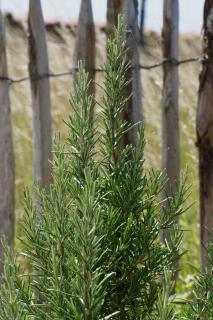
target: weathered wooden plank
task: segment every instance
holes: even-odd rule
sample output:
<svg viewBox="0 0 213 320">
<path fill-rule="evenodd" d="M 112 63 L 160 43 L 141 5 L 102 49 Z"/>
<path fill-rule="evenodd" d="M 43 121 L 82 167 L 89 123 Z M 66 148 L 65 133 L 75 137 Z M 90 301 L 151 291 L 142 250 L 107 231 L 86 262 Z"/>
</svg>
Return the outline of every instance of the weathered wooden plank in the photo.
<svg viewBox="0 0 213 320">
<path fill-rule="evenodd" d="M 138 47 L 139 43 L 139 38 L 138 15 L 138 11 L 137 0 L 125 0 L 123 5 L 122 12 L 124 15 L 126 22 L 127 33 L 126 35 L 127 47 L 128 51 L 127 56 L 128 63 L 130 63 L 131 68 L 127 74 L 127 81 L 130 81 L 127 90 L 127 95 L 132 94 L 127 107 L 124 114 L 125 119 L 131 123 L 135 123 L 143 120 L 142 92 L 141 79 L 141 73 L 139 67 L 140 62 L 139 49 Z M 135 137 L 135 130 L 126 135 L 126 144 L 133 143 L 134 145 Z"/>
<path fill-rule="evenodd" d="M 109 0 L 107 10 L 107 24 L 108 36 L 113 35 L 113 27 L 117 25 L 117 18 L 119 13 L 124 14 L 127 31 L 126 37 L 128 53 L 127 56 L 127 61 L 131 67 L 127 73 L 126 78 L 129 83 L 126 90 L 126 95 L 131 97 L 125 110 L 124 115 L 125 120 L 131 123 L 135 123 L 143 120 L 142 93 L 141 79 L 141 75 L 139 67 L 140 61 L 138 46 L 139 42 L 138 13 L 138 6 L 137 0 L 129 0 L 111 1 Z M 127 133 L 124 140 L 124 145 L 134 143 L 135 139 L 135 130 Z"/>
<path fill-rule="evenodd" d="M 7 81 L 1 80 L 0 83 L 0 240 L 2 240 L 2 237 L 6 237 L 7 241 L 12 245 L 13 244 L 14 234 L 15 216 L 14 212 L 15 202 L 15 168 L 13 148 L 12 130 L 11 117 L 11 113 L 9 91 L 9 85 Z M 5 33 L 2 13 L 0 10 L 0 77 L 7 77 L 8 75 L 7 65 Z M 2 245 L 0 242 L 0 274 L 3 270 L 3 252 Z"/>
<path fill-rule="evenodd" d="M 146 12 L 146 0 L 142 0 L 141 4 L 140 15 L 140 41 L 142 46 L 146 45 L 145 44 L 144 33 L 145 22 Z"/>
<path fill-rule="evenodd" d="M 51 159 L 52 132 L 51 117 L 50 88 L 49 78 L 45 77 L 41 78 L 41 76 L 49 73 L 48 58 L 46 39 L 46 32 L 42 12 L 41 4 L 40 0 L 30 0 L 29 5 L 29 16 L 28 20 L 29 30 L 29 71 L 31 79 L 31 92 L 32 98 L 33 120 L 33 163 L 34 181 L 39 183 L 48 189 L 51 179 L 51 165 L 49 160 Z"/>
<path fill-rule="evenodd" d="M 118 20 L 118 16 L 122 9 L 124 2 L 124 0 L 107 0 L 107 17 L 106 32 L 108 37 L 112 37 L 113 35 L 115 26 L 117 26 Z"/>
<path fill-rule="evenodd" d="M 162 105 L 162 169 L 165 172 L 167 179 L 164 190 L 165 192 L 165 196 L 170 196 L 176 193 L 179 184 L 180 166 L 179 136 L 179 96 L 178 98 L 179 84 L 178 67 L 174 64 L 170 64 L 166 63 L 163 68 L 163 82 Z M 179 56 L 179 0 L 164 0 L 163 29 L 162 33 L 163 41 L 163 59 L 173 59 L 178 60 Z M 169 204 L 165 201 L 164 205 L 165 207 Z"/>
<path fill-rule="evenodd" d="M 212 239 L 212 232 L 210 232 L 213 228 L 213 125 L 213 67 L 212 63 L 213 59 L 213 0 L 205 0 L 204 11 L 203 34 L 203 48 L 204 52 L 210 61 L 210 63 L 203 62 L 202 69 L 200 76 L 200 81 L 198 101 L 197 120 L 197 143 L 199 154 L 199 167 L 200 189 L 200 228 L 201 250 L 201 265 L 203 270 L 207 262 L 207 254 L 204 246 Z"/>
<path fill-rule="evenodd" d="M 74 53 L 74 64 L 77 68 L 79 61 L 84 61 L 85 68 L 89 75 L 89 79 L 91 80 L 90 87 L 90 92 L 91 94 L 95 93 L 95 86 L 94 82 L 95 76 L 95 58 L 96 54 L 95 37 L 95 28 L 94 24 L 93 17 L 92 5 L 91 0 L 82 0 L 81 3 L 78 28 Z"/>
</svg>

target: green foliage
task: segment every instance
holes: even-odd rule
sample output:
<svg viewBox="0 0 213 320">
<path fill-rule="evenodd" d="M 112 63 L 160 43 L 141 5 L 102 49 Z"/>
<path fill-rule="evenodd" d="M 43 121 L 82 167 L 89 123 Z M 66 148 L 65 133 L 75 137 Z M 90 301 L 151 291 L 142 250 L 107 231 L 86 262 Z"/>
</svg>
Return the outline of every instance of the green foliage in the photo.
<svg viewBox="0 0 213 320">
<path fill-rule="evenodd" d="M 173 288 L 174 284 L 172 280 L 172 272 L 165 268 L 163 278 L 162 288 L 159 292 L 158 294 L 158 298 L 156 304 L 156 312 L 155 319 L 158 320 L 172 320 L 176 319 L 176 314 L 174 304 L 174 296 L 170 295 Z"/>
<path fill-rule="evenodd" d="M 178 258 L 182 232 L 176 222 L 176 217 L 184 212 L 183 205 L 186 195 L 185 183 L 181 184 L 178 192 L 169 202 L 168 210 L 162 214 L 159 200 L 162 182 L 161 172 L 149 172 L 144 169 L 144 132 L 141 124 L 133 125 L 126 122 L 122 117 L 127 101 L 125 94 L 126 83 L 125 76 L 129 67 L 126 63 L 126 50 L 124 38 L 125 28 L 121 18 L 114 39 L 108 42 L 108 61 L 105 67 L 104 95 L 101 104 L 104 133 L 98 133 L 94 121 L 94 97 L 89 95 L 88 90 L 89 86 L 88 77 L 81 64 L 77 79 L 76 90 L 70 101 L 74 115 L 68 119 L 69 134 L 64 146 L 58 136 L 55 141 L 53 167 L 53 182 L 48 193 L 44 189 L 36 187 L 36 202 L 28 191 L 25 195 L 26 211 L 22 227 L 22 243 L 23 251 L 19 253 L 27 260 L 31 267 L 24 275 L 19 269 L 18 263 L 7 249 L 5 253 L 5 267 L 4 284 L 1 291 L 0 316 L 4 320 L 27 319 L 49 320 L 53 319 L 74 320 L 141 319 L 163 319 L 164 314 L 168 320 L 174 319 L 175 313 L 170 304 L 168 285 L 169 279 L 165 270 L 165 265 L 169 269 Z M 137 131 L 137 138 L 134 145 L 124 145 L 124 137 L 127 132 L 131 133 Z M 162 243 L 159 238 L 163 229 L 170 237 L 170 242 Z"/>
<path fill-rule="evenodd" d="M 213 311 L 212 313 L 213 307 L 213 242 L 210 242 L 207 246 L 206 250 L 208 255 L 208 264 L 205 268 L 204 272 L 199 274 L 195 279 L 194 287 L 192 293 L 191 300 L 189 300 L 186 308 L 185 315 L 184 319 L 195 320 L 213 320 Z"/>
<path fill-rule="evenodd" d="M 29 286 L 30 277 L 25 282 L 24 278 L 24 274 L 21 275 L 20 268 L 16 258 L 12 253 L 8 246 L 5 244 L 4 246 L 5 252 L 4 281 L 4 283 L 1 287 L 0 296 L 0 319 L 3 320 L 10 320 L 8 319 L 25 320 L 31 319 L 30 314 L 31 304 L 33 300 L 33 294 Z"/>
</svg>

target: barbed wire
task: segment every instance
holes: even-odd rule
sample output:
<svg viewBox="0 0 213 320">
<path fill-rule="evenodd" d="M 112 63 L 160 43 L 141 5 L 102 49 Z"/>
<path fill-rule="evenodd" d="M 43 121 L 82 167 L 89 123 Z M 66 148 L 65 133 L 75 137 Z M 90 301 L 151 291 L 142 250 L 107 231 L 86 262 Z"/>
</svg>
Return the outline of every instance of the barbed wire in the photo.
<svg viewBox="0 0 213 320">
<path fill-rule="evenodd" d="M 7 81 L 10 85 L 28 81 L 38 81 L 47 78 L 54 78 L 67 76 L 74 75 L 79 70 L 78 67 L 73 67 L 68 71 L 61 72 L 55 73 L 51 72 L 42 74 L 37 76 L 38 77 L 33 77 L 27 76 L 19 78 L 15 78 L 0 76 L 0 81 Z M 137 69 L 146 70 L 148 71 L 157 68 L 162 67 L 167 64 L 172 64 L 176 66 L 178 66 L 189 63 L 195 62 L 204 63 L 209 62 L 208 58 L 205 56 L 196 56 L 198 57 L 194 57 L 186 59 L 181 60 L 171 59 L 165 59 L 157 63 L 150 65 L 148 65 L 140 64 L 136 66 L 132 66 L 132 69 Z M 96 68 L 92 71 L 99 72 L 105 72 L 104 68 Z"/>
</svg>

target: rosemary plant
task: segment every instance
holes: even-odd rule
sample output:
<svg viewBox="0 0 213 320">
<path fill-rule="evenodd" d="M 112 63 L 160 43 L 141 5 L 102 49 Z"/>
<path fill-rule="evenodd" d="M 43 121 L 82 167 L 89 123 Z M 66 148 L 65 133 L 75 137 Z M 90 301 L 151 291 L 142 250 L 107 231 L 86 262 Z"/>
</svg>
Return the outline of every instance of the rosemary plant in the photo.
<svg viewBox="0 0 213 320">
<path fill-rule="evenodd" d="M 208 256 L 208 264 L 203 272 L 195 278 L 194 285 L 190 299 L 187 303 L 185 315 L 184 319 L 193 320 L 213 320 L 213 242 L 211 241 L 206 248 Z"/>
<path fill-rule="evenodd" d="M 6 247 L 4 281 L 0 294 L 0 320 L 31 319 L 48 320 L 53 319 L 68 320 L 147 319 L 157 319 L 157 315 L 168 311 L 169 315 L 174 311 L 165 307 L 160 296 L 165 266 L 170 269 L 174 261 L 179 258 L 179 249 L 182 233 L 176 222 L 176 217 L 185 211 L 182 206 L 185 200 L 186 192 L 185 184 L 181 184 L 178 193 L 171 199 L 169 209 L 162 215 L 159 201 L 160 187 L 163 178 L 160 172 L 148 171 L 144 169 L 144 133 L 142 124 L 134 125 L 125 121 L 122 116 L 128 99 L 125 94 L 127 84 L 125 76 L 129 66 L 126 62 L 125 27 L 121 17 L 114 38 L 108 42 L 107 61 L 105 68 L 104 96 L 100 104 L 103 128 L 100 134 L 96 127 L 93 110 L 95 105 L 94 97 L 89 94 L 88 76 L 80 63 L 75 94 L 70 99 L 72 112 L 66 124 L 69 128 L 68 137 L 64 146 L 59 137 L 55 138 L 53 168 L 53 181 L 48 192 L 36 186 L 36 197 L 39 203 L 39 218 L 30 191 L 25 193 L 26 212 L 22 226 L 22 251 L 17 253 L 27 260 L 30 266 L 26 271 L 19 267 L 18 259 Z M 133 130 L 138 134 L 134 145 L 124 145 L 124 137 L 126 133 Z M 160 232 L 167 229 L 170 236 L 170 243 L 160 243 Z M 165 319 L 174 319 L 169 316 Z"/>
</svg>

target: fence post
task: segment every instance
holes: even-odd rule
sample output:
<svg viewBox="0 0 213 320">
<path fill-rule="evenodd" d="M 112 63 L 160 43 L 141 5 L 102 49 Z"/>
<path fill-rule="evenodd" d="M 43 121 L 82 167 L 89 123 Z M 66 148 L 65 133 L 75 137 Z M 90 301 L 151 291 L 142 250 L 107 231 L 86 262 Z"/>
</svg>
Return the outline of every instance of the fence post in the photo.
<svg viewBox="0 0 213 320">
<path fill-rule="evenodd" d="M 95 57 L 96 53 L 95 44 L 95 28 L 94 24 L 93 17 L 92 5 L 91 0 L 82 0 L 81 3 L 79 18 L 79 22 L 77 34 L 75 47 L 74 54 L 74 65 L 77 66 L 79 61 L 84 61 L 85 68 L 89 75 L 89 80 L 91 80 L 90 87 L 90 94 L 95 94 L 95 86 L 94 82 L 95 76 Z M 76 78 L 76 74 L 75 76 L 74 78 Z"/>
<path fill-rule="evenodd" d="M 138 0 L 125 0 L 123 5 L 122 12 L 125 16 L 127 32 L 126 35 L 127 47 L 128 51 L 127 56 L 127 60 L 131 67 L 127 73 L 127 81 L 129 81 L 129 85 L 127 87 L 127 96 L 131 95 L 126 109 L 124 113 L 124 117 L 128 122 L 135 123 L 143 120 L 142 94 L 141 83 L 141 76 L 139 67 L 140 63 L 140 59 L 138 47 L 139 43 L 139 38 L 138 15 Z M 134 143 L 135 139 L 135 131 L 130 132 L 126 135 L 125 144 Z"/>
<path fill-rule="evenodd" d="M 32 98 L 33 120 L 33 161 L 34 181 L 39 183 L 48 189 L 51 179 L 51 165 L 49 161 L 51 157 L 52 134 L 50 92 L 50 87 L 49 78 L 45 77 L 49 72 L 47 47 L 45 30 L 45 26 L 43 18 L 41 4 L 40 0 L 30 0 L 29 5 L 29 16 L 28 20 L 29 30 L 29 71 L 31 79 L 31 92 Z M 37 79 L 43 75 L 43 78 Z"/>
<path fill-rule="evenodd" d="M 139 66 L 140 64 L 140 60 L 138 48 L 139 40 L 138 15 L 138 0 L 118 0 L 116 1 L 108 0 L 107 7 L 107 31 L 108 37 L 113 36 L 113 26 L 117 26 L 117 22 L 118 14 L 120 13 L 124 14 L 127 31 L 126 37 L 128 53 L 127 56 L 127 61 L 131 67 L 127 73 L 126 78 L 129 83 L 126 90 L 126 95 L 127 97 L 131 95 L 127 106 L 124 113 L 124 119 L 131 123 L 135 123 L 143 120 L 142 96 L 141 83 L 141 78 Z M 129 132 L 125 135 L 124 145 L 132 143 L 134 144 L 135 138 L 135 131 Z"/>
<path fill-rule="evenodd" d="M 200 189 L 200 228 L 201 250 L 201 266 L 203 270 L 207 262 L 207 256 L 205 247 L 210 240 L 212 240 L 213 218 L 213 129 L 212 125 L 213 121 L 213 95 L 212 97 L 213 89 L 213 67 L 212 63 L 213 59 L 213 0 L 205 0 L 204 11 L 203 34 L 203 38 L 204 52 L 211 63 L 203 62 L 202 69 L 200 76 L 200 82 L 198 99 L 197 122 L 197 143 L 199 154 L 199 167 Z"/>
<path fill-rule="evenodd" d="M 106 29 L 107 37 L 109 38 L 113 36 L 113 31 L 118 22 L 118 16 L 121 11 L 124 1 L 125 0 L 107 0 L 107 22 Z"/>
<path fill-rule="evenodd" d="M 144 33 L 145 20 L 146 14 L 146 0 L 142 0 L 140 12 L 140 41 L 142 46 L 146 45 L 145 44 Z"/>
<path fill-rule="evenodd" d="M 2 237 L 6 237 L 6 239 L 12 246 L 14 238 L 15 212 L 14 214 L 15 200 L 15 168 L 13 148 L 12 130 L 11 117 L 11 113 L 9 91 L 9 85 L 8 81 L 0 80 L 0 242 L 2 239 Z M 1 9 L 0 12 L 0 77 L 8 77 L 7 65 L 5 33 L 3 19 Z M 0 275 L 3 271 L 3 250 L 1 242 L 0 244 Z"/>
<path fill-rule="evenodd" d="M 163 67 L 163 76 L 162 111 L 162 169 L 165 173 L 167 179 L 162 192 L 162 198 L 170 197 L 176 193 L 178 188 L 180 171 L 180 162 L 179 139 L 179 103 L 178 99 L 179 83 L 178 66 L 173 63 L 166 63 Z M 179 56 L 179 0 L 164 0 L 163 19 L 163 28 L 162 32 L 163 42 L 162 46 L 164 59 L 173 59 L 178 60 Z M 169 205 L 169 200 L 163 203 L 163 211 L 167 209 Z M 167 238 L 166 231 L 162 235 L 163 239 Z M 178 266 L 175 263 L 175 268 Z"/>
<path fill-rule="evenodd" d="M 162 168 L 165 172 L 168 180 L 165 186 L 165 193 L 169 196 L 176 192 L 179 181 L 180 162 L 179 141 L 179 101 L 178 97 L 179 85 L 178 66 L 172 63 L 166 63 L 163 67 L 163 86 L 162 109 Z M 179 56 L 179 5 L 178 0 L 164 0 L 163 30 L 162 32 L 163 42 L 163 59 L 173 59 L 178 60 Z"/>
</svg>

